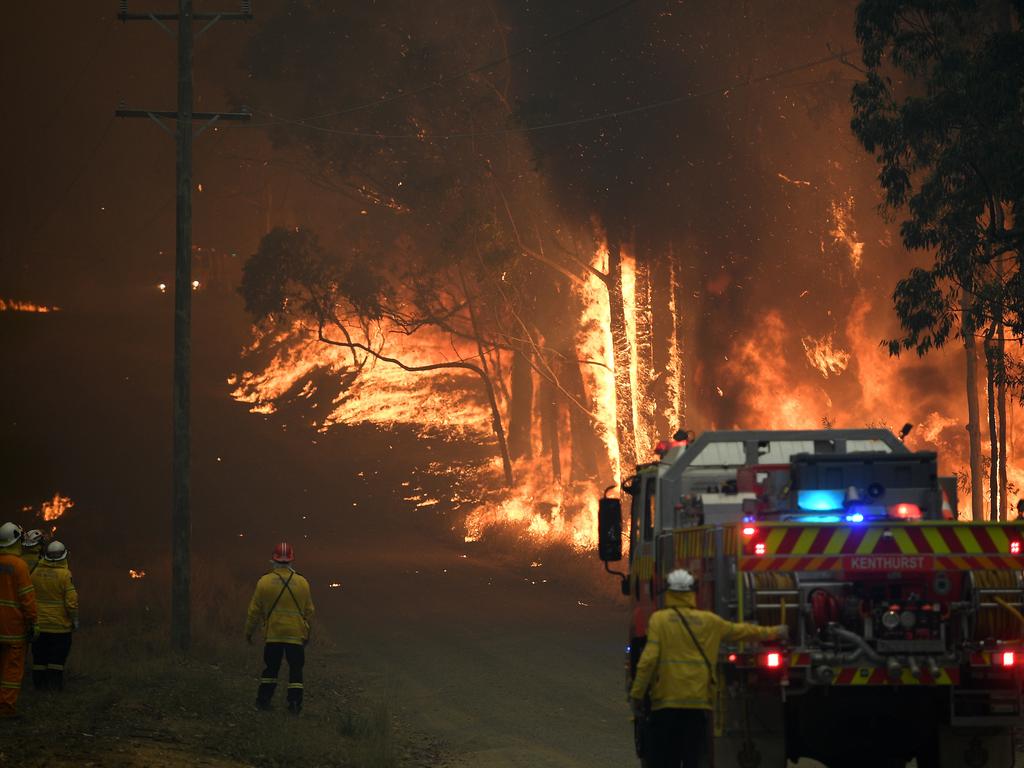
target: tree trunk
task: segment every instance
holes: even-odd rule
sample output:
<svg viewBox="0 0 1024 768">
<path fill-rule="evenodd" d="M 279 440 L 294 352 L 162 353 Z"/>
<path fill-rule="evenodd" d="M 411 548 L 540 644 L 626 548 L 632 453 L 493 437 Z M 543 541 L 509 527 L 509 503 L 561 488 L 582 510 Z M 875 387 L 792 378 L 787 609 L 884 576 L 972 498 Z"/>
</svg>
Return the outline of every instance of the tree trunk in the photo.
<svg viewBox="0 0 1024 768">
<path fill-rule="evenodd" d="M 1000 319 L 998 330 L 996 354 L 997 354 L 997 375 L 996 384 L 997 390 L 998 422 L 999 434 L 998 438 L 999 454 L 999 519 L 1004 521 L 1008 519 L 1008 475 L 1007 466 L 1008 462 L 1007 441 L 1007 394 L 1005 346 L 1005 327 Z"/>
<path fill-rule="evenodd" d="M 550 454 L 552 478 L 556 484 L 561 482 L 561 459 L 558 412 L 557 391 L 553 384 L 546 378 L 542 378 L 540 385 L 539 400 L 542 435 L 542 447 Z"/>
<path fill-rule="evenodd" d="M 470 318 L 473 335 L 476 342 L 478 355 L 482 372 L 481 378 L 484 386 L 491 412 L 492 429 L 497 439 L 502 462 L 506 485 L 510 487 L 514 485 L 512 462 L 499 408 L 490 371 L 490 367 L 472 299 L 467 287 L 465 277 L 460 271 L 460 276 Z"/>
<path fill-rule="evenodd" d="M 687 407 L 687 383 L 686 379 L 687 367 L 686 363 L 687 355 L 685 326 L 686 316 L 684 309 L 687 305 L 685 293 L 684 271 L 682 257 L 675 254 L 674 248 L 670 246 L 669 255 L 670 268 L 672 279 L 672 317 L 674 328 L 674 336 L 672 342 L 674 346 L 675 375 L 676 379 L 672 390 L 675 397 L 675 415 L 677 423 L 673 425 L 674 429 L 686 429 L 688 421 Z"/>
<path fill-rule="evenodd" d="M 966 388 L 968 412 L 968 426 L 970 453 L 970 473 L 972 508 L 972 520 L 984 520 L 980 419 L 980 411 L 978 397 L 977 355 L 974 324 L 971 318 L 973 303 L 973 296 L 965 291 L 962 303 L 963 333 L 966 356 Z"/>
<path fill-rule="evenodd" d="M 571 479 L 576 480 L 594 479 L 598 474 L 597 459 L 597 437 L 592 420 L 584 410 L 591 411 L 591 405 L 586 394 L 580 365 L 572 355 L 567 355 L 562 360 L 559 377 L 563 389 L 576 403 L 567 403 L 572 440 L 571 467 Z"/>
<path fill-rule="evenodd" d="M 652 307 L 652 267 L 647 243 L 638 239 L 636 246 L 635 286 L 634 295 L 634 318 L 636 353 L 635 401 L 637 405 L 637 443 L 639 451 L 652 451 L 659 436 L 655 427 L 655 412 L 652 382 L 655 370 Z"/>
<path fill-rule="evenodd" d="M 677 374 L 673 367 L 675 332 L 673 310 L 672 280 L 671 265 L 660 253 L 650 252 L 649 257 L 651 265 L 651 303 L 653 344 L 652 375 L 649 382 L 648 396 L 654 408 L 654 434 L 657 439 L 670 438 L 680 427 L 675 411 L 673 379 Z"/>
<path fill-rule="evenodd" d="M 532 417 L 534 393 L 532 368 L 530 362 L 531 351 L 517 344 L 513 349 L 513 356 L 511 372 L 511 397 L 509 411 L 509 448 L 511 457 L 515 459 L 532 456 Z"/>
<path fill-rule="evenodd" d="M 610 325 L 612 337 L 616 402 L 616 429 L 619 451 L 619 473 L 620 481 L 633 474 L 636 466 L 636 449 L 635 420 L 630 372 L 632 355 L 631 344 L 627 329 L 622 288 L 621 243 L 618 233 L 609 227 L 608 237 L 609 267 L 608 282 Z"/>
<path fill-rule="evenodd" d="M 993 338 L 995 329 L 993 325 L 986 333 L 984 347 L 986 367 L 986 387 L 990 450 L 989 475 L 989 509 L 988 520 L 998 520 L 999 499 L 998 484 L 998 429 L 996 421 L 995 362 L 995 354 Z"/>
</svg>

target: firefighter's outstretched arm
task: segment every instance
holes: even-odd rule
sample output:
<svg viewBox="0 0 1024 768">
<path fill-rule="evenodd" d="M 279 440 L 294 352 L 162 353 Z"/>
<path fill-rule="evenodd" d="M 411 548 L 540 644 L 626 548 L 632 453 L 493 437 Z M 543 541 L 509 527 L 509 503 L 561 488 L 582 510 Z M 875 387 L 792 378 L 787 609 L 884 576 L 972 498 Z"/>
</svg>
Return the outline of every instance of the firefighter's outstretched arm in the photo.
<svg viewBox="0 0 1024 768">
<path fill-rule="evenodd" d="M 754 640 L 785 639 L 788 635 L 788 629 L 787 625 L 769 626 L 763 626 L 737 622 L 730 622 L 720 618 L 722 625 L 722 638 L 728 641 L 735 642 Z"/>
</svg>

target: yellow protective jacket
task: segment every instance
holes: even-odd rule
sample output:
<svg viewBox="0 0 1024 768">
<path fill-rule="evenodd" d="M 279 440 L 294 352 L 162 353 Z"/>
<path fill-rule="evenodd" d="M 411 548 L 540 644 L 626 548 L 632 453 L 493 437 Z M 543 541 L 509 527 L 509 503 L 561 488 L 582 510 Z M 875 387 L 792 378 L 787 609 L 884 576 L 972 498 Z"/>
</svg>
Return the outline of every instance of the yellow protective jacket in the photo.
<svg viewBox="0 0 1024 768">
<path fill-rule="evenodd" d="M 37 611 L 34 589 L 26 566 L 20 555 L 20 546 L 16 546 L 0 549 L 0 644 L 19 645 L 24 643 L 30 627 L 36 623 Z"/>
<path fill-rule="evenodd" d="M 721 641 L 764 640 L 775 636 L 776 628 L 728 621 L 711 612 L 696 609 L 695 595 L 691 592 L 666 592 L 666 609 L 655 611 L 649 621 L 646 645 L 637 666 L 636 676 L 631 689 L 631 697 L 642 699 L 650 686 L 652 710 L 669 708 L 692 709 L 712 709 L 712 693 L 707 665 L 673 608 L 677 608 L 684 616 L 712 666 L 716 665 Z"/>
<path fill-rule="evenodd" d="M 77 591 L 72 580 L 72 575 L 66 560 L 54 562 L 41 559 L 32 574 L 32 582 L 35 588 L 38 614 L 38 627 L 40 632 L 51 633 L 70 633 L 78 616 L 78 600 Z"/>
<path fill-rule="evenodd" d="M 249 606 L 246 627 L 246 637 L 251 636 L 258 628 L 262 628 L 266 642 L 303 644 L 308 640 L 314 609 L 308 581 L 290 567 L 277 566 L 259 579 Z"/>
<path fill-rule="evenodd" d="M 40 560 L 40 547 L 26 548 L 22 547 L 21 556 L 28 567 L 31 574 L 37 566 Z"/>
</svg>

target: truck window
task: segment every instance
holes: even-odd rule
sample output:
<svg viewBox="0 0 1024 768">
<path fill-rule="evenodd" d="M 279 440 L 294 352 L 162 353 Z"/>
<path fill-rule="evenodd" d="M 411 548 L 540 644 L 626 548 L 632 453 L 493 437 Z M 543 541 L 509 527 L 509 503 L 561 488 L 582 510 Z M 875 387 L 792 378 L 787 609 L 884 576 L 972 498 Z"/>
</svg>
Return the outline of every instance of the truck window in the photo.
<svg viewBox="0 0 1024 768">
<path fill-rule="evenodd" d="M 656 495 L 656 485 L 657 479 L 652 477 L 645 482 L 644 502 L 643 537 L 645 541 L 649 541 L 653 538 Z"/>
</svg>

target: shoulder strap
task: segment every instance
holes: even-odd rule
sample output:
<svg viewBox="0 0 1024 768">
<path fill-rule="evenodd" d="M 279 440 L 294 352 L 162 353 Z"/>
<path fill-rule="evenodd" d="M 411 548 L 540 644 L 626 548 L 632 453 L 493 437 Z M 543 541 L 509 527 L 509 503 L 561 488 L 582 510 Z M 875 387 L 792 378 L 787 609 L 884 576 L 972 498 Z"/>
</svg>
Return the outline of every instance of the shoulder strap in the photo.
<svg viewBox="0 0 1024 768">
<path fill-rule="evenodd" d="M 289 593 L 295 605 L 297 610 L 302 614 L 302 609 L 298 601 L 293 592 L 290 588 L 289 584 L 296 572 L 293 571 L 286 582 L 278 574 L 278 578 L 284 581 L 284 587 Z"/>
<path fill-rule="evenodd" d="M 268 621 L 281 598 L 286 590 L 290 592 L 289 583 L 294 575 L 293 571 L 286 580 L 278 574 L 275 574 L 283 584 L 283 586 L 278 595 L 271 606 L 266 615 Z"/>
<path fill-rule="evenodd" d="M 673 607 L 672 609 L 680 619 L 683 625 L 701 656 L 707 668 L 711 684 L 713 686 L 717 685 L 714 673 L 713 668 L 703 648 L 693 632 L 689 624 L 681 612 L 677 608 Z"/>
</svg>

